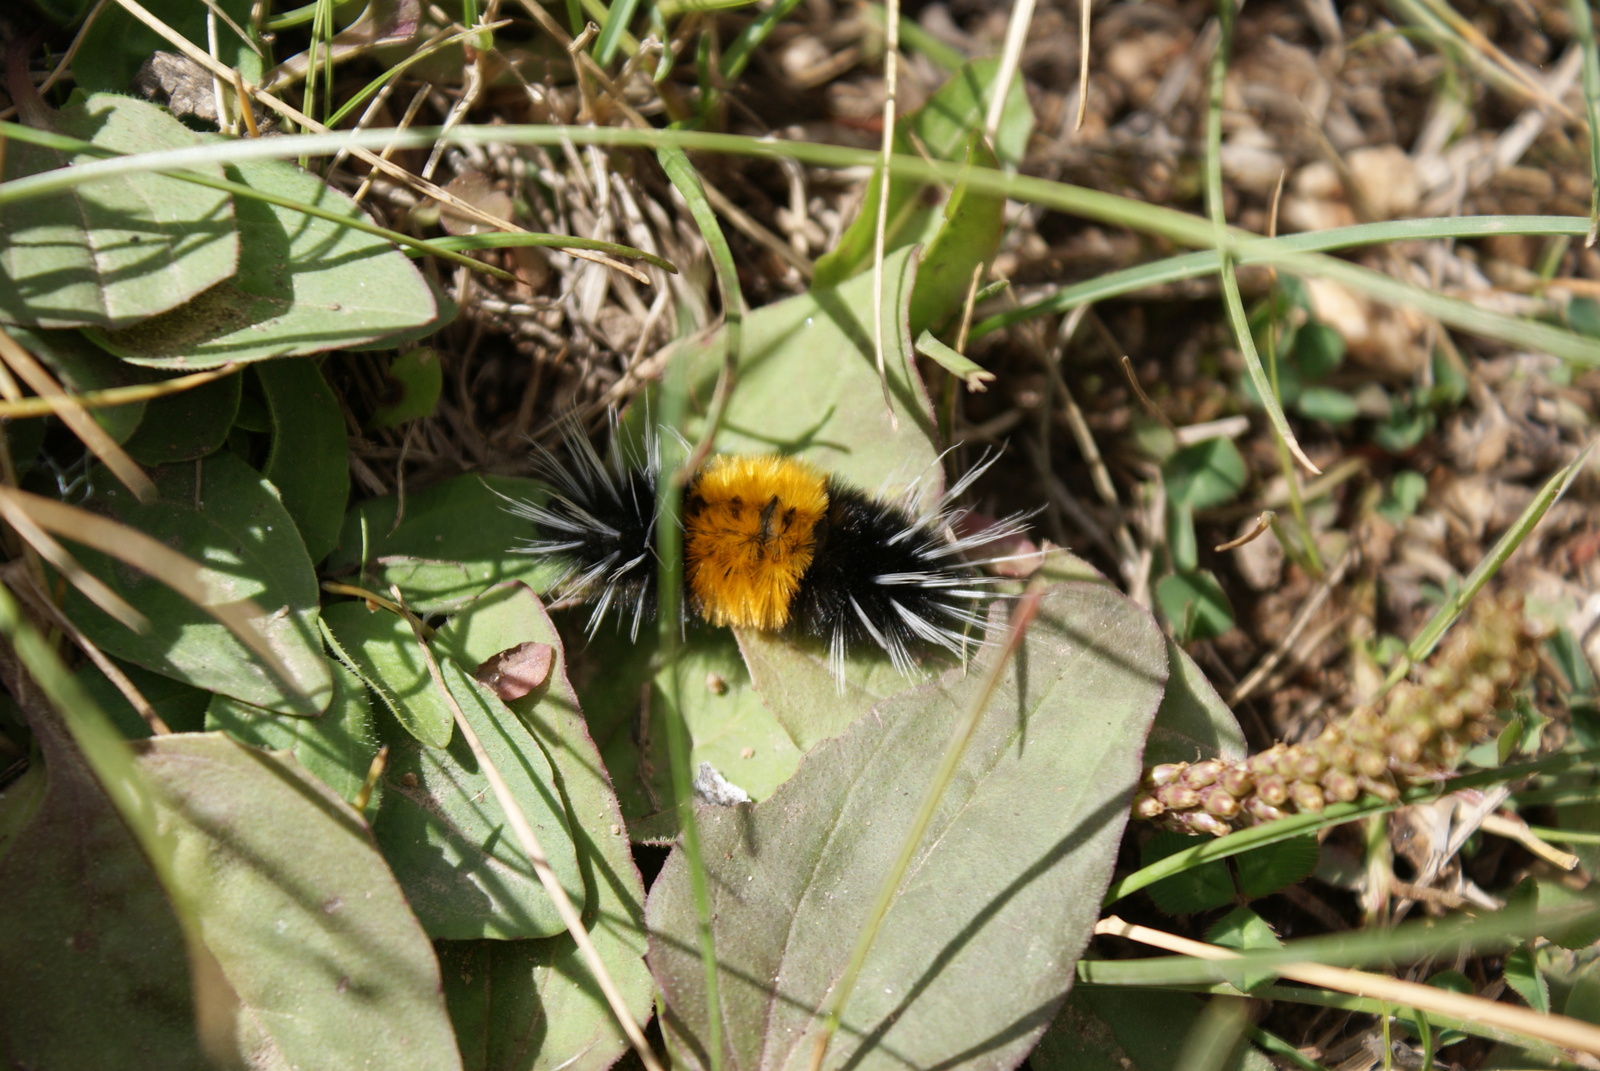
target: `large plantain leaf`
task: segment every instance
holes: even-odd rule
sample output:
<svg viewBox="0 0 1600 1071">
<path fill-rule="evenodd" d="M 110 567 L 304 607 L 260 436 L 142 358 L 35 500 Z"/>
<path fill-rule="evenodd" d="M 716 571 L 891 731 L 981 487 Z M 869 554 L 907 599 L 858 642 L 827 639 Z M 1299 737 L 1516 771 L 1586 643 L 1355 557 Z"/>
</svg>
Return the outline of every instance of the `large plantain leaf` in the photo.
<svg viewBox="0 0 1600 1071">
<path fill-rule="evenodd" d="M 160 498 L 144 504 L 100 470 L 94 482 L 102 488 L 89 506 L 163 542 L 199 563 L 214 605 L 250 598 L 264 614 L 255 627 L 293 674 L 294 691 L 222 624 L 156 579 L 86 548 L 76 550 L 80 563 L 150 619 L 151 629 L 141 634 L 127 629 L 69 587 L 62 608 L 96 644 L 109 652 L 158 673 L 280 713 L 313 715 L 325 709 L 331 697 L 331 678 L 317 630 L 318 596 L 315 574 L 295 526 L 269 485 L 240 459 L 224 452 L 195 463 L 165 466 L 152 473 Z"/>
<path fill-rule="evenodd" d="M 195 926 L 239 1001 L 235 1042 L 254 1068 L 460 1067 L 432 949 L 358 815 L 295 764 L 241 745 L 218 733 L 171 735 L 136 743 L 137 766 L 152 784 L 156 833 L 170 847 L 169 878 L 177 898 L 195 913 Z"/>
<path fill-rule="evenodd" d="M 534 594 L 521 584 L 505 584 L 491 591 L 437 634 L 436 643 L 463 664 L 478 664 L 497 653 L 525 642 L 552 644 L 558 660 L 545 684 L 510 704 L 549 755 L 567 811 L 585 889 L 583 917 L 596 949 L 637 1021 L 648 1019 L 655 988 L 644 965 L 643 886 L 631 855 L 616 798 L 569 681 L 559 637 Z M 468 1071 L 605 1071 L 627 1048 L 626 1040 L 570 936 L 562 935 L 541 940 L 440 942 L 441 963 L 447 994 Z"/>
<path fill-rule="evenodd" d="M 438 311 L 431 290 L 410 260 L 384 239 L 324 219 L 240 195 L 234 203 L 241 243 L 237 273 L 177 308 L 120 330 L 90 332 L 96 342 L 133 364 L 162 368 L 204 369 L 235 361 L 307 355 L 371 340 L 434 321 Z M 313 176 L 283 161 L 259 160 L 227 165 L 226 178 L 268 194 L 365 222 L 365 212 L 350 199 Z"/>
<path fill-rule="evenodd" d="M 1014 1067 L 1046 1027 L 1071 984 L 1076 958 L 1089 937 L 1113 863 L 1140 766 L 1141 749 L 1166 681 L 1168 659 L 1161 635 L 1144 610 L 1100 584 L 1068 583 L 1051 589 L 1015 660 L 1005 671 L 902 886 L 897 890 L 823 1067 Z M 720 971 L 725 1068 L 803 1068 L 809 1064 L 821 1024 L 816 1012 L 832 990 L 955 726 L 973 700 L 996 646 L 989 646 L 966 676 L 954 669 L 936 685 L 891 697 L 810 754 L 794 778 L 754 808 L 705 808 L 701 821 Z M 649 898 L 650 965 L 668 1002 L 664 1025 L 683 1063 L 704 1068 L 707 1010 L 687 868 L 680 849 L 670 857 Z"/>
<path fill-rule="evenodd" d="M 365 500 L 347 513 L 338 544 L 325 567 L 330 574 L 386 593 L 390 584 L 398 584 L 412 610 L 422 613 L 450 612 L 465 605 L 498 582 L 520 580 L 541 591 L 562 572 L 562 567 L 539 557 L 515 553 L 515 547 L 533 537 L 533 525 L 508 511 L 506 499 L 541 499 L 545 491 L 539 483 L 523 478 L 468 475 L 448 480 L 405 498 L 403 515 L 397 518 L 398 500 L 393 496 Z"/>
<path fill-rule="evenodd" d="M 0 797 L 0 968 L 0 1061 L 5 1067 L 135 1071 L 201 1071 L 208 1067 L 198 1040 L 183 931 L 148 860 L 61 725 L 48 715 L 32 722 L 44 761 L 33 766 Z"/>
<path fill-rule="evenodd" d="M 240 247 L 232 202 L 227 194 L 163 175 L 142 173 L 85 183 L 60 196 L 23 201 L 0 209 L 0 320 L 44 328 L 90 326 L 115 329 L 167 311 L 233 274 Z M 137 152 L 199 145 L 203 139 L 162 109 L 141 100 L 97 93 L 84 102 L 50 115 L 55 131 L 115 152 Z M 73 154 L 13 140 L 7 146 L 3 177 L 9 180 L 100 158 L 92 153 Z M 221 178 L 221 168 L 201 166 L 195 170 Z"/>
</svg>

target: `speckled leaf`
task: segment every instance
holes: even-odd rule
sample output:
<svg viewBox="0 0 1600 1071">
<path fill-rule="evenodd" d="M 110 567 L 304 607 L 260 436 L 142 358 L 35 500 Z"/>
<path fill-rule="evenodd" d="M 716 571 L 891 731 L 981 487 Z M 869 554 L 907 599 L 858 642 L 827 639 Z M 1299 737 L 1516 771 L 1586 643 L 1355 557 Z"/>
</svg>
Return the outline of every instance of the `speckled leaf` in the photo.
<svg viewBox="0 0 1600 1071">
<path fill-rule="evenodd" d="M 690 768 L 698 772 L 703 761 L 753 799 L 764 799 L 795 771 L 801 754 L 755 688 L 731 633 L 722 629 L 695 630 L 685 641 L 672 668 L 650 672 L 657 650 L 653 635 L 633 644 L 626 636 L 602 632 L 584 650 L 578 661 L 579 691 L 587 719 L 617 786 L 624 814 L 630 822 L 674 808 L 665 724 L 676 693 L 693 743 Z M 651 838 L 675 836 L 675 819 L 667 813 L 668 825 L 651 829 Z M 652 680 L 648 702 L 641 697 L 640 680 Z"/>
<path fill-rule="evenodd" d="M 81 564 L 149 618 L 151 630 L 134 634 L 69 588 L 62 608 L 103 650 L 164 675 L 280 713 L 313 715 L 327 707 L 332 687 L 317 628 L 318 598 L 316 578 L 294 525 L 268 484 L 240 459 L 223 452 L 197 463 L 166 466 L 152 472 L 160 498 L 146 505 L 102 472 L 93 483 L 98 490 L 87 506 L 164 542 L 200 564 L 214 604 L 249 598 L 264 612 L 256 627 L 293 674 L 293 691 L 222 624 L 158 580 L 86 548 L 73 548 Z"/>
<path fill-rule="evenodd" d="M 1159 631 L 1141 608 L 1100 584 L 1074 583 L 1050 589 L 1015 661 L 1007 667 L 884 922 L 822 1066 L 829 1068 L 1012 1068 L 1033 1045 L 1071 985 L 1075 960 L 1088 939 L 1117 853 L 1145 737 L 1165 683 L 1168 656 Z M 977 694 L 992 645 L 967 676 L 955 669 L 934 685 L 898 694 L 813 751 L 795 776 L 755 808 L 704 808 L 700 818 L 721 981 L 726 1069 L 800 1069 L 809 1065 L 820 1024 L 816 1011 L 833 988 L 957 722 Z M 687 867 L 676 849 L 652 889 L 647 916 L 653 934 L 649 962 L 667 1001 L 666 1031 L 683 1065 L 704 1068 L 707 1009 Z"/>
<path fill-rule="evenodd" d="M 61 195 L 0 206 L 0 321 L 47 328 L 94 326 L 115 330 L 172 309 L 234 274 L 240 247 L 231 200 L 225 193 L 153 173 L 139 173 L 82 184 Z M 156 105 L 124 96 L 97 94 L 54 115 L 56 132 L 125 154 L 201 144 L 202 138 Z M 8 143 L 3 175 L 8 180 L 100 158 L 93 154 L 71 154 L 14 140 Z M 221 178 L 221 167 L 200 165 L 196 170 Z"/>
<path fill-rule="evenodd" d="M 442 748 L 450 742 L 453 731 L 453 715 L 443 697 L 438 693 L 410 626 L 396 614 L 383 610 L 370 610 L 361 602 L 339 602 L 325 608 L 321 618 L 337 658 L 360 676 L 410 735 L 430 747 Z"/>
<path fill-rule="evenodd" d="M 568 679 L 559 636 L 533 594 L 520 584 L 498 586 L 438 633 L 437 643 L 465 664 L 525 641 L 555 645 L 559 661 L 548 683 L 511 705 L 550 755 L 566 805 L 586 892 L 583 914 L 589 935 L 635 1018 L 642 1023 L 649 1017 L 655 987 L 644 965 L 643 887 L 631 856 L 616 799 Z M 488 1071 L 604 1071 L 628 1048 L 624 1037 L 569 935 L 534 941 L 441 942 L 440 952 L 446 990 L 468 1068 Z"/>
<path fill-rule="evenodd" d="M 236 1043 L 255 1068 L 460 1067 L 433 951 L 358 815 L 297 765 L 215 734 L 163 736 L 136 744 L 138 768 L 154 783 L 156 830 L 173 845 L 171 879 L 196 917 L 199 932 L 240 1001 Z"/>
<path fill-rule="evenodd" d="M 406 497 L 403 519 L 395 526 L 397 500 L 392 496 L 364 501 L 347 514 L 338 545 L 324 568 L 331 575 L 353 579 L 363 562 L 366 566 L 364 584 L 386 593 L 390 584 L 398 584 L 412 609 L 423 613 L 447 612 L 463 606 L 497 583 L 518 579 L 541 592 L 562 570 L 545 559 L 515 553 L 515 547 L 533 537 L 532 525 L 508 512 L 506 499 L 540 499 L 544 492 L 536 481 L 507 477 L 469 475 L 458 477 Z"/>
<path fill-rule="evenodd" d="M 198 1044 L 184 935 L 153 868 L 62 728 L 40 723 L 35 727 L 44 758 L 0 795 L 0 959 L 0 1059 L 7 1068 L 71 1068 L 80 1071 L 202 1071 L 211 1067 Z"/>
<path fill-rule="evenodd" d="M 391 749 L 383 780 L 384 793 L 372 829 L 422 925 L 433 938 L 542 938 L 564 931 L 564 925 L 517 840 L 486 777 L 460 733 L 443 749 L 425 747 L 380 718 L 379 731 Z M 546 755 L 523 724 L 486 689 L 472 681 L 452 659 L 440 655 L 440 669 L 447 686 L 533 829 L 556 876 L 577 907 L 582 907 L 584 890 L 563 805 Z"/>
<path fill-rule="evenodd" d="M 256 370 L 272 419 L 272 444 L 262 472 L 278 489 L 285 507 L 296 522 L 313 563 L 322 560 L 336 545 L 349 495 L 348 445 L 342 409 L 315 362 L 310 360 L 287 360 L 260 364 Z"/>
<path fill-rule="evenodd" d="M 241 246 L 237 273 L 172 311 L 120 330 L 94 333 L 94 340 L 128 361 L 153 367 L 200 369 L 229 362 L 314 354 L 430 323 L 437 313 L 432 293 L 411 261 L 383 239 L 285 208 L 240 196 L 235 199 Z M 347 197 L 287 162 L 262 160 L 227 165 L 226 178 L 272 194 L 365 221 L 365 213 Z"/>
<path fill-rule="evenodd" d="M 337 663 L 330 663 L 334 694 L 327 710 L 313 719 L 280 715 L 221 696 L 214 696 L 204 715 L 205 729 L 212 731 L 222 730 L 242 744 L 292 754 L 302 767 L 346 801 L 352 801 L 363 785 L 372 760 L 379 747 L 373 727 L 373 715 L 364 685 L 352 671 Z"/>
</svg>

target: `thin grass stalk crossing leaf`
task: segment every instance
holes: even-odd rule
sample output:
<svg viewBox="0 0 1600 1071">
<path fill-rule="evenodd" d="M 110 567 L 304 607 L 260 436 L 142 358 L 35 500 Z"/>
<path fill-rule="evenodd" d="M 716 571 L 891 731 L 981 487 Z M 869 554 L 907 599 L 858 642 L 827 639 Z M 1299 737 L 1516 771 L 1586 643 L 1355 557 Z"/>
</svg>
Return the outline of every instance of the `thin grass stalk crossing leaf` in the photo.
<svg viewBox="0 0 1600 1071">
<path fill-rule="evenodd" d="M 830 1043 L 841 1022 L 841 1018 L 882 925 L 956 771 L 1001 680 L 1039 609 L 1042 588 L 1036 581 L 1015 608 L 1007 636 L 962 719 L 957 725 L 902 843 L 900 853 L 881 884 L 844 969 L 829 998 L 823 1029 L 816 1039 L 810 1066 L 812 1071 L 820 1071 Z"/>
<path fill-rule="evenodd" d="M 688 865 L 692 897 L 696 913 L 696 932 L 709 1008 L 713 1009 L 708 1031 L 711 1054 L 710 1071 L 722 1071 L 722 1011 L 711 902 L 697 816 L 690 767 L 692 748 L 681 695 L 673 694 L 666 715 L 670 767 L 682 845 Z M 661 443 L 663 449 L 673 450 L 675 477 L 659 481 L 655 541 L 658 559 L 659 649 L 662 662 L 670 666 L 677 655 L 683 619 L 682 596 L 683 560 L 681 517 L 682 495 L 687 480 L 679 478 L 692 472 L 687 458 L 679 459 L 670 441 Z M 682 427 L 687 408 L 687 364 L 674 361 L 662 394 L 661 418 L 666 428 Z M 664 686 L 678 692 L 678 674 L 669 674 Z M 704 437 L 707 444 L 713 441 L 714 430 Z"/>
</svg>

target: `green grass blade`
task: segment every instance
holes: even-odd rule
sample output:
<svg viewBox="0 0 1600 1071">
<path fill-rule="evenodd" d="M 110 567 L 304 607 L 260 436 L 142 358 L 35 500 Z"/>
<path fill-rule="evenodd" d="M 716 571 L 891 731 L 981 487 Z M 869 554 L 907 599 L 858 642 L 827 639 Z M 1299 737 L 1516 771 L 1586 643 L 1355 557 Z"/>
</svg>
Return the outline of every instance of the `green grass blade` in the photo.
<svg viewBox="0 0 1600 1071">
<path fill-rule="evenodd" d="M 1413 666 L 1427 657 L 1443 635 L 1477 594 L 1525 540 L 1546 513 L 1562 496 L 1587 464 L 1595 449 L 1592 442 L 1567 466 L 1553 474 L 1519 516 L 1462 584 L 1458 592 L 1439 607 L 1408 647 L 1403 657 L 1397 660 L 1384 682 L 1385 690 L 1402 680 Z"/>
</svg>

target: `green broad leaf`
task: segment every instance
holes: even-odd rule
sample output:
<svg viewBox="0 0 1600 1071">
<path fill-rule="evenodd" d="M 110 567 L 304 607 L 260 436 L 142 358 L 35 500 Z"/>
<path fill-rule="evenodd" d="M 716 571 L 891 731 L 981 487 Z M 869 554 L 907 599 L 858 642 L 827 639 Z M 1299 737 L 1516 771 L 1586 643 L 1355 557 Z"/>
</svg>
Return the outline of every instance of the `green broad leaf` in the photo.
<svg viewBox="0 0 1600 1071">
<path fill-rule="evenodd" d="M 942 225 L 922 254 L 909 311 L 909 332 L 914 338 L 926 329 L 937 329 L 960 315 L 973 280 L 974 271 L 989 264 L 998 250 L 1005 230 L 1004 213 L 1006 197 L 975 191 L 959 179 L 945 204 Z M 982 134 L 972 134 L 965 155 L 966 167 L 996 168 L 1000 164 Z"/>
<path fill-rule="evenodd" d="M 1197 511 L 1217 507 L 1231 502 L 1248 482 L 1248 469 L 1244 459 L 1232 441 L 1224 438 L 1212 438 L 1180 449 L 1162 464 L 1162 473 L 1169 502 Z"/>
<path fill-rule="evenodd" d="M 1191 572 L 1199 567 L 1199 547 L 1193 507 L 1183 503 L 1171 503 L 1166 513 L 1167 547 L 1173 569 L 1179 573 Z"/>
<path fill-rule="evenodd" d="M 380 719 L 380 733 L 390 746 L 381 799 L 372 822 L 373 834 L 430 938 L 539 938 L 564 932 L 565 926 L 517 838 L 486 775 L 461 733 L 444 749 L 426 747 L 394 726 L 384 729 Z M 440 656 L 440 670 L 446 684 L 537 837 L 557 879 L 580 909 L 585 892 L 564 807 L 546 754 L 523 724 L 490 691 L 473 681 L 452 659 Z"/>
<path fill-rule="evenodd" d="M 313 563 L 323 560 L 337 544 L 349 494 L 348 446 L 342 409 L 315 362 L 308 360 L 285 360 L 261 364 L 255 368 L 272 418 L 272 445 L 261 472 L 277 487 L 286 510 L 296 522 Z"/>
<path fill-rule="evenodd" d="M 1373 426 L 1372 441 L 1381 448 L 1391 453 L 1400 454 L 1408 452 L 1436 427 L 1437 421 L 1435 414 L 1429 409 L 1417 406 L 1410 399 L 1394 398 L 1389 418 Z"/>
<path fill-rule="evenodd" d="M 955 1065 L 981 1050 L 988 1066 L 1011 1067 L 1028 1053 L 1070 987 L 1076 961 L 1096 920 L 1140 770 L 1139 755 L 1165 681 L 1167 658 L 1161 636 L 1144 611 L 1101 584 L 1073 583 L 1049 589 L 1017 655 L 1006 667 L 867 957 L 823 1066 L 874 1069 Z M 953 669 L 934 686 L 898 694 L 815 750 L 796 775 L 755 807 L 703 808 L 699 819 L 719 968 L 726 1069 L 805 1066 L 823 1025 L 815 1011 L 829 999 L 956 726 L 979 696 L 995 644 L 966 676 Z M 668 1007 L 663 1022 L 676 1063 L 704 1067 L 707 1008 L 687 866 L 680 848 L 668 860 L 649 896 L 650 962 Z"/>
<path fill-rule="evenodd" d="M 354 800 L 364 784 L 369 767 L 379 747 L 366 690 L 359 677 L 342 665 L 332 662 L 333 698 L 327 710 L 314 719 L 275 714 L 223 696 L 214 696 L 203 717 L 206 731 L 222 731 L 238 742 L 276 752 L 290 753 L 305 770 L 347 802 Z"/>
<path fill-rule="evenodd" d="M 912 685 L 886 659 L 864 651 L 846 657 L 843 695 L 829 673 L 827 649 L 820 643 L 803 641 L 779 634 L 739 628 L 735 634 L 756 690 L 797 749 L 803 754 L 830 737 L 838 736 L 859 716 L 880 701 Z M 930 671 L 943 668 L 937 663 L 930 663 Z"/>
<path fill-rule="evenodd" d="M 1249 899 L 1259 899 L 1302 881 L 1315 871 L 1320 857 L 1320 846 L 1314 833 L 1262 847 L 1239 855 L 1234 860 L 1241 892 Z"/>
<path fill-rule="evenodd" d="M 1392 477 L 1383 498 L 1377 507 L 1378 512 L 1393 523 L 1400 524 L 1407 518 L 1415 514 L 1427 494 L 1428 486 L 1426 477 L 1413 470 L 1406 469 L 1398 472 Z"/>
<path fill-rule="evenodd" d="M 403 517 L 396 523 L 397 500 L 392 496 L 364 501 L 348 513 L 336 548 L 324 568 L 331 575 L 387 595 L 391 584 L 399 586 L 409 606 L 418 613 L 448 612 L 465 605 L 496 584 L 516 579 L 541 592 L 562 573 L 562 568 L 544 558 L 516 553 L 516 548 L 533 536 L 532 525 L 509 512 L 507 499 L 541 501 L 546 491 L 537 481 L 508 477 L 468 475 L 447 480 L 419 493 L 406 495 Z"/>
<path fill-rule="evenodd" d="M 280 713 L 308 716 L 322 712 L 331 698 L 331 681 L 317 632 L 318 594 L 316 578 L 293 523 L 268 484 L 240 459 L 223 452 L 196 463 L 166 466 L 151 472 L 160 497 L 142 504 L 101 470 L 93 484 L 99 489 L 87 506 L 163 542 L 198 563 L 213 606 L 249 598 L 265 614 L 255 624 L 293 676 L 281 682 L 268 666 L 217 620 L 157 580 L 87 548 L 74 548 L 79 563 L 142 613 L 152 625 L 145 634 L 131 632 L 69 587 L 62 610 L 105 652 L 206 691 L 219 693 Z"/>
<path fill-rule="evenodd" d="M 625 635 L 602 630 L 576 660 L 577 686 L 588 721 L 617 788 L 624 815 L 632 823 L 643 817 L 675 810 L 665 719 L 676 709 L 683 717 L 692 741 L 690 771 L 696 775 L 707 762 L 719 776 L 754 800 L 766 798 L 795 771 L 801 754 L 754 687 L 732 633 L 724 629 L 698 629 L 685 638 L 673 665 L 650 673 L 657 649 L 654 636 L 632 644 Z M 667 814 L 668 826 L 653 833 L 669 841 L 676 833 L 675 817 Z M 642 705 L 639 680 L 652 681 L 647 708 Z"/>
<path fill-rule="evenodd" d="M 33 331 L 18 327 L 10 327 L 6 330 L 17 342 L 48 366 L 65 389 L 74 394 L 135 385 L 150 380 L 149 374 L 130 366 L 90 343 L 78 331 Z M 92 408 L 89 412 L 105 431 L 118 443 L 126 443 L 138 427 L 146 411 L 147 401 L 138 401 L 116 406 Z"/>
<path fill-rule="evenodd" d="M 128 662 L 117 666 L 167 725 L 175 732 L 201 731 L 205 726 L 206 709 L 213 697 L 208 693 L 177 680 L 154 673 Z M 150 726 L 117 687 L 92 663 L 86 663 L 73 674 L 79 683 L 126 739 L 140 739 L 153 735 Z"/>
<path fill-rule="evenodd" d="M 156 51 L 173 51 L 173 45 L 122 8 L 108 6 L 85 33 L 74 63 L 74 72 L 81 89 L 126 94 L 132 91 L 135 73 Z M 211 51 L 223 64 L 240 69 L 248 84 L 258 84 L 263 70 L 261 54 L 244 41 L 221 19 L 216 20 L 219 47 L 213 51 L 208 47 L 206 7 L 181 0 L 152 0 L 144 6 L 156 17 L 203 51 Z M 243 28 L 252 25 L 250 0 L 220 0 L 217 6 Z"/>
<path fill-rule="evenodd" d="M 1168 683 L 1145 747 L 1144 762 L 1146 766 L 1211 758 L 1242 759 L 1248 751 L 1242 730 L 1232 712 L 1191 657 L 1174 642 L 1168 640 L 1169 672 Z M 1184 838 L 1192 846 L 1193 838 Z"/>
<path fill-rule="evenodd" d="M 0 321 L 42 328 L 95 327 L 115 330 L 176 308 L 234 273 L 241 246 L 231 199 L 224 193 L 151 172 L 84 183 L 61 195 L 0 207 Z M 159 107 L 134 98 L 97 94 L 52 116 L 56 133 L 88 141 L 105 150 L 126 153 L 195 146 L 204 140 Z M 7 181 L 100 158 L 92 153 L 73 154 L 13 140 L 8 142 L 3 175 Z M 202 165 L 195 170 L 220 179 L 221 168 Z"/>
<path fill-rule="evenodd" d="M 1151 884 L 1145 890 L 1160 910 L 1168 915 L 1181 916 L 1207 911 L 1236 902 L 1238 894 L 1226 861 L 1208 861 Z M 1141 846 L 1141 866 L 1148 866 L 1168 856 L 1195 846 L 1196 838 L 1186 834 L 1162 831 L 1153 835 Z"/>
<path fill-rule="evenodd" d="M 1330 387 L 1314 386 L 1303 390 L 1294 404 L 1295 409 L 1305 417 L 1337 425 L 1349 424 L 1362 414 L 1358 399 L 1348 393 Z"/>
<path fill-rule="evenodd" d="M 896 127 L 894 152 L 906 154 L 924 153 L 935 160 L 961 160 L 971 137 L 982 129 L 995 76 L 999 68 L 999 59 L 987 58 L 964 64 L 918 109 L 903 117 Z M 835 287 L 873 265 L 876 223 L 881 191 L 880 171 L 868 179 L 862 206 L 833 249 L 816 260 L 813 288 Z M 886 253 L 911 245 L 937 226 L 936 209 L 923 203 L 924 184 L 914 179 L 890 179 L 885 245 Z M 993 151 L 1003 163 L 1014 166 L 1020 162 L 1035 121 L 1022 82 L 1012 80 Z"/>
<path fill-rule="evenodd" d="M 1075 987 L 1062 1010 L 1027 1060 L 1033 1071 L 1158 1071 L 1178 1067 L 1187 1037 L 1205 1005 L 1193 994 L 1165 990 L 1082 986 Z M 1219 1071 L 1271 1071 L 1273 1064 L 1253 1046 L 1241 1045 Z"/>
<path fill-rule="evenodd" d="M 555 768 L 585 886 L 583 917 L 589 936 L 636 1021 L 643 1023 L 650 1016 L 655 989 L 644 963 L 643 886 L 632 857 L 617 800 L 568 678 L 560 638 L 533 593 L 518 583 L 496 587 L 438 633 L 434 642 L 462 664 L 479 664 L 499 652 L 529 641 L 553 645 L 558 659 L 546 685 L 509 704 L 536 736 Z M 629 1046 L 572 938 L 565 934 L 541 940 L 513 941 L 439 942 L 446 993 L 469 1069 L 489 1071 L 605 1071 Z"/>
<path fill-rule="evenodd" d="M 1504 966 L 1504 975 L 1506 982 L 1524 1001 L 1531 1009 L 1543 1015 L 1551 1012 L 1549 984 L 1538 968 L 1537 957 L 1530 943 L 1524 943 L 1507 955 Z"/>
<path fill-rule="evenodd" d="M 1238 907 L 1213 924 L 1207 931 L 1205 939 L 1210 943 L 1241 952 L 1255 950 L 1275 950 L 1282 947 L 1282 943 L 1266 922 L 1248 908 Z M 1239 989 L 1248 991 L 1275 981 L 1277 976 L 1268 970 L 1241 970 L 1229 980 Z"/>
<path fill-rule="evenodd" d="M 1234 626 L 1231 605 L 1217 580 L 1208 570 L 1173 574 L 1161 578 L 1156 585 L 1156 601 L 1163 615 L 1171 625 L 1175 639 L 1181 643 L 1220 636 Z"/>
<path fill-rule="evenodd" d="M 921 499 L 930 503 L 942 489 L 930 404 L 915 367 L 904 315 L 915 277 L 908 253 L 902 251 L 885 261 L 883 324 L 886 370 L 896 426 L 892 427 L 874 358 L 872 277 L 857 277 L 835 290 L 817 289 L 758 309 L 744 318 L 736 384 L 716 441 L 717 448 L 726 453 L 798 455 L 872 493 L 892 496 L 920 479 Z M 688 397 L 709 400 L 724 361 L 726 334 L 719 330 L 703 341 L 689 343 L 679 358 L 689 360 Z M 652 405 L 631 407 L 626 428 L 636 438 Z M 693 412 L 683 432 L 693 442 L 704 430 L 704 409 Z"/>
<path fill-rule="evenodd" d="M 410 260 L 384 239 L 321 218 L 240 195 L 234 199 L 241 242 L 237 273 L 172 311 L 119 330 L 93 332 L 93 340 L 133 364 L 163 368 L 204 369 L 235 361 L 309 355 L 360 343 L 433 322 L 438 312 L 430 288 Z M 261 192 L 367 223 L 366 213 L 346 196 L 287 162 L 263 160 L 227 164 L 226 178 Z"/>
<path fill-rule="evenodd" d="M 431 277 L 423 276 L 435 301 L 437 312 L 432 321 L 364 343 L 345 346 L 344 349 L 350 352 L 384 352 L 393 351 L 405 344 L 425 339 L 454 322 L 459 314 L 459 306 Z M 407 250 L 407 255 L 417 255 L 417 249 Z"/>
<path fill-rule="evenodd" d="M 438 693 L 409 623 L 387 610 L 369 610 L 363 602 L 350 601 L 333 604 L 323 609 L 322 624 L 335 655 L 376 694 L 408 734 L 431 748 L 444 748 L 453 735 L 453 715 L 444 697 Z"/>
<path fill-rule="evenodd" d="M 146 407 L 146 418 L 125 445 L 129 453 L 140 464 L 151 466 L 193 461 L 216 452 L 226 441 L 241 404 L 242 376 L 233 374 L 182 392 L 153 399 Z"/>
<path fill-rule="evenodd" d="M 292 763 L 216 734 L 168 736 L 135 744 L 138 770 L 154 783 L 155 829 L 172 846 L 170 878 L 178 901 L 185 904 L 240 1005 L 237 1046 L 259 1065 L 282 1067 L 410 1066 L 447 1069 L 460 1067 L 433 950 L 359 816 L 328 789 Z"/>
<path fill-rule="evenodd" d="M 418 347 L 398 356 L 390 364 L 383 403 L 376 408 L 367 426 L 374 430 L 396 427 L 409 421 L 432 415 L 437 406 L 443 384 L 442 365 L 438 352 L 430 347 Z"/>
<path fill-rule="evenodd" d="M 8 1067 L 95 1068 L 113 1066 L 131 1071 L 206 1071 L 211 1068 L 197 1037 L 189 963 L 183 931 L 152 866 L 62 728 L 35 722 L 43 760 L 0 795 L 0 958 L 0 1055 Z"/>
<path fill-rule="evenodd" d="M 1323 379 L 1342 365 L 1346 350 L 1343 338 L 1335 329 L 1319 321 L 1311 320 L 1300 326 L 1294 341 L 1293 360 L 1308 383 Z"/>
</svg>

